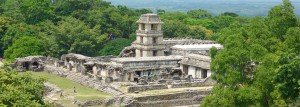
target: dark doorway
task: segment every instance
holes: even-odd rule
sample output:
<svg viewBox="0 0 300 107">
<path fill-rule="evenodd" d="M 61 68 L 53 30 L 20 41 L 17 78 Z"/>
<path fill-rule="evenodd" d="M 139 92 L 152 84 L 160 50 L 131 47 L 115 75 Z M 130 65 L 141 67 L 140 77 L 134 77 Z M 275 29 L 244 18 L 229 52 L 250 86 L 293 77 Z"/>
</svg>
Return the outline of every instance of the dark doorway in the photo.
<svg viewBox="0 0 300 107">
<path fill-rule="evenodd" d="M 141 71 L 137 71 L 135 72 L 134 81 L 138 83 L 139 81 L 139 77 L 141 77 Z"/>
<path fill-rule="evenodd" d="M 188 74 L 188 67 L 190 66 L 186 65 L 183 65 L 183 72 L 186 74 Z"/>
<path fill-rule="evenodd" d="M 146 71 L 148 72 L 148 76 L 152 75 L 151 74 L 151 71 Z"/>
<path fill-rule="evenodd" d="M 24 70 L 29 70 L 29 64 L 30 66 L 29 62 L 24 62 L 23 67 L 24 68 L 26 69 Z"/>
<path fill-rule="evenodd" d="M 181 77 L 182 75 L 182 71 L 179 69 L 175 69 L 174 71 L 169 74 L 172 76 L 177 76 Z"/>
<path fill-rule="evenodd" d="M 203 69 L 201 76 L 202 80 L 203 79 L 207 77 L 207 70 Z"/>
<path fill-rule="evenodd" d="M 86 68 L 87 72 L 92 73 L 93 69 L 93 67 L 91 66 L 86 66 Z"/>
<path fill-rule="evenodd" d="M 38 62 L 33 62 L 33 67 L 38 68 L 39 66 Z"/>
<path fill-rule="evenodd" d="M 136 71 L 136 75 L 139 77 L 141 77 L 141 71 Z"/>
<path fill-rule="evenodd" d="M 153 56 L 157 56 L 157 50 L 154 50 L 153 52 Z"/>
</svg>

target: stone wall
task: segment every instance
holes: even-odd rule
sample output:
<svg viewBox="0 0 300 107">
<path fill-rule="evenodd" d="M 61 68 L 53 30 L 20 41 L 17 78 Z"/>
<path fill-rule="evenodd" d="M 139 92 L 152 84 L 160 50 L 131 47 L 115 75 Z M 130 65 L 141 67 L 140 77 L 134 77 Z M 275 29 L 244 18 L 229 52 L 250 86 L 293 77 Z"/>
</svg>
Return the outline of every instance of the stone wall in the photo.
<svg viewBox="0 0 300 107">
<path fill-rule="evenodd" d="M 105 101 L 103 100 L 88 100 L 90 101 L 86 101 L 81 104 L 77 104 L 80 105 L 83 107 L 92 106 L 99 105 L 97 106 L 102 105 L 104 105 Z"/>
<path fill-rule="evenodd" d="M 143 85 L 129 86 L 128 89 L 128 93 L 132 93 L 138 91 L 138 92 L 150 90 L 157 90 L 164 89 L 168 89 L 168 86 L 166 85 L 160 84 L 156 84 L 154 85 Z"/>
<path fill-rule="evenodd" d="M 197 105 L 200 104 L 207 94 L 208 95 L 210 92 L 210 90 L 206 90 L 204 91 L 190 91 L 178 93 L 168 94 L 162 95 L 148 96 L 140 97 L 133 99 L 136 100 L 127 107 L 164 107 L 177 106 L 181 106 L 197 104 Z"/>
<path fill-rule="evenodd" d="M 199 54 L 208 55 L 208 50 L 186 50 L 176 49 L 172 49 L 171 52 L 172 55 L 180 55 L 185 56 L 189 54 Z"/>
<path fill-rule="evenodd" d="M 185 92 L 183 92 L 171 94 L 157 95 L 150 96 L 138 97 L 134 99 L 140 102 L 145 102 L 158 101 L 167 100 L 182 99 L 187 99 L 195 97 L 193 96 L 203 95 L 207 95 L 211 92 L 210 90 L 194 91 L 188 91 L 188 90 Z"/>
<path fill-rule="evenodd" d="M 197 87 L 208 86 L 212 86 L 216 84 L 216 81 L 212 80 L 210 77 L 204 80 L 205 81 L 197 82 L 190 82 L 176 83 L 172 83 L 172 88 L 178 88 L 193 87 Z"/>
<path fill-rule="evenodd" d="M 162 101 L 150 102 L 139 102 L 134 105 L 137 107 L 165 107 L 178 106 L 193 105 L 200 105 L 201 102 L 204 97 L 202 99 L 198 101 L 193 99 L 183 99 L 167 100 Z"/>
</svg>

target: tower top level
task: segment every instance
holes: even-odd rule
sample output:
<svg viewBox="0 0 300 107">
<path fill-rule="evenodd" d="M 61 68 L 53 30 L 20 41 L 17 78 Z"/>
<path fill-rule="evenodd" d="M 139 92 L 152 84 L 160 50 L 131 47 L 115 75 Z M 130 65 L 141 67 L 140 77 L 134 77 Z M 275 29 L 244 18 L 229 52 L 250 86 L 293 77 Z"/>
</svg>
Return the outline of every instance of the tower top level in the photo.
<svg viewBox="0 0 300 107">
<path fill-rule="evenodd" d="M 137 22 L 138 23 L 153 24 L 162 24 L 163 23 L 160 18 L 157 14 L 149 13 L 147 14 L 145 14 L 141 15 L 141 16 Z"/>
</svg>

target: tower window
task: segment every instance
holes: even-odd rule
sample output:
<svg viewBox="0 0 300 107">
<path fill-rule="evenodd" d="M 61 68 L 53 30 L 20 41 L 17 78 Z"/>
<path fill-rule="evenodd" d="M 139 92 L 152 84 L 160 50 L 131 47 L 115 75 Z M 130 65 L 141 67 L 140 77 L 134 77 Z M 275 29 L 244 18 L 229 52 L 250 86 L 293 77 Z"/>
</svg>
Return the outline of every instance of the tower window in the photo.
<svg viewBox="0 0 300 107">
<path fill-rule="evenodd" d="M 156 24 L 151 24 L 151 30 L 157 30 L 158 25 Z"/>
<path fill-rule="evenodd" d="M 156 44 L 157 42 L 157 37 L 153 37 L 152 42 L 153 40 L 153 44 Z"/>
<path fill-rule="evenodd" d="M 141 30 L 145 30 L 145 24 L 141 24 Z"/>
<path fill-rule="evenodd" d="M 143 43 L 143 38 L 144 37 L 140 36 L 140 43 Z"/>
<path fill-rule="evenodd" d="M 157 50 L 154 50 L 153 52 L 153 56 L 157 56 Z"/>
<path fill-rule="evenodd" d="M 201 75 L 203 80 L 205 78 L 207 77 L 207 70 L 203 70 Z"/>
</svg>

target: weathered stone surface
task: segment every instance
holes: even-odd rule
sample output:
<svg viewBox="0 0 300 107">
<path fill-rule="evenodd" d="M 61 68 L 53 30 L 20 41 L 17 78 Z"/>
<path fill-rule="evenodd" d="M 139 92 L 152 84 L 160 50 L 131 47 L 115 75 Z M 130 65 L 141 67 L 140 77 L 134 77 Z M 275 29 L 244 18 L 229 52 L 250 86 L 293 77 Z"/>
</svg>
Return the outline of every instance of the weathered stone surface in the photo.
<svg viewBox="0 0 300 107">
<path fill-rule="evenodd" d="M 122 48 L 124 49 L 120 52 L 119 57 L 135 57 L 136 56 L 135 52 L 135 48 L 131 46 L 127 46 L 129 47 Z"/>
<path fill-rule="evenodd" d="M 142 97 L 134 98 L 135 101 L 133 103 L 132 102 L 130 107 L 165 107 L 176 106 L 191 105 L 196 104 L 200 104 L 204 97 L 210 93 L 210 90 L 205 90 L 207 91 L 202 90 L 204 91 L 190 91 L 178 93 L 168 94 L 163 95 L 147 96 Z"/>
<path fill-rule="evenodd" d="M 208 86 L 212 86 L 216 84 L 216 82 L 210 78 L 205 79 L 204 81 L 200 82 L 190 82 L 176 83 L 172 83 L 172 88 L 177 88 L 192 87 L 197 87 Z"/>
<path fill-rule="evenodd" d="M 104 83 L 93 78 L 88 78 L 90 77 L 82 75 L 79 73 L 71 72 L 63 68 L 59 68 L 51 66 L 46 66 L 45 69 L 47 72 L 61 76 L 63 76 L 75 82 L 79 83 L 88 87 L 90 87 L 109 94 L 115 95 L 119 95 L 123 94 L 122 92 L 117 89 L 113 87 L 108 84 Z"/>
<path fill-rule="evenodd" d="M 136 91 L 142 92 L 143 91 L 152 90 L 167 89 L 168 89 L 168 86 L 163 84 L 158 84 L 154 85 L 143 85 L 129 86 L 128 89 L 128 93 L 132 93 Z"/>
</svg>

